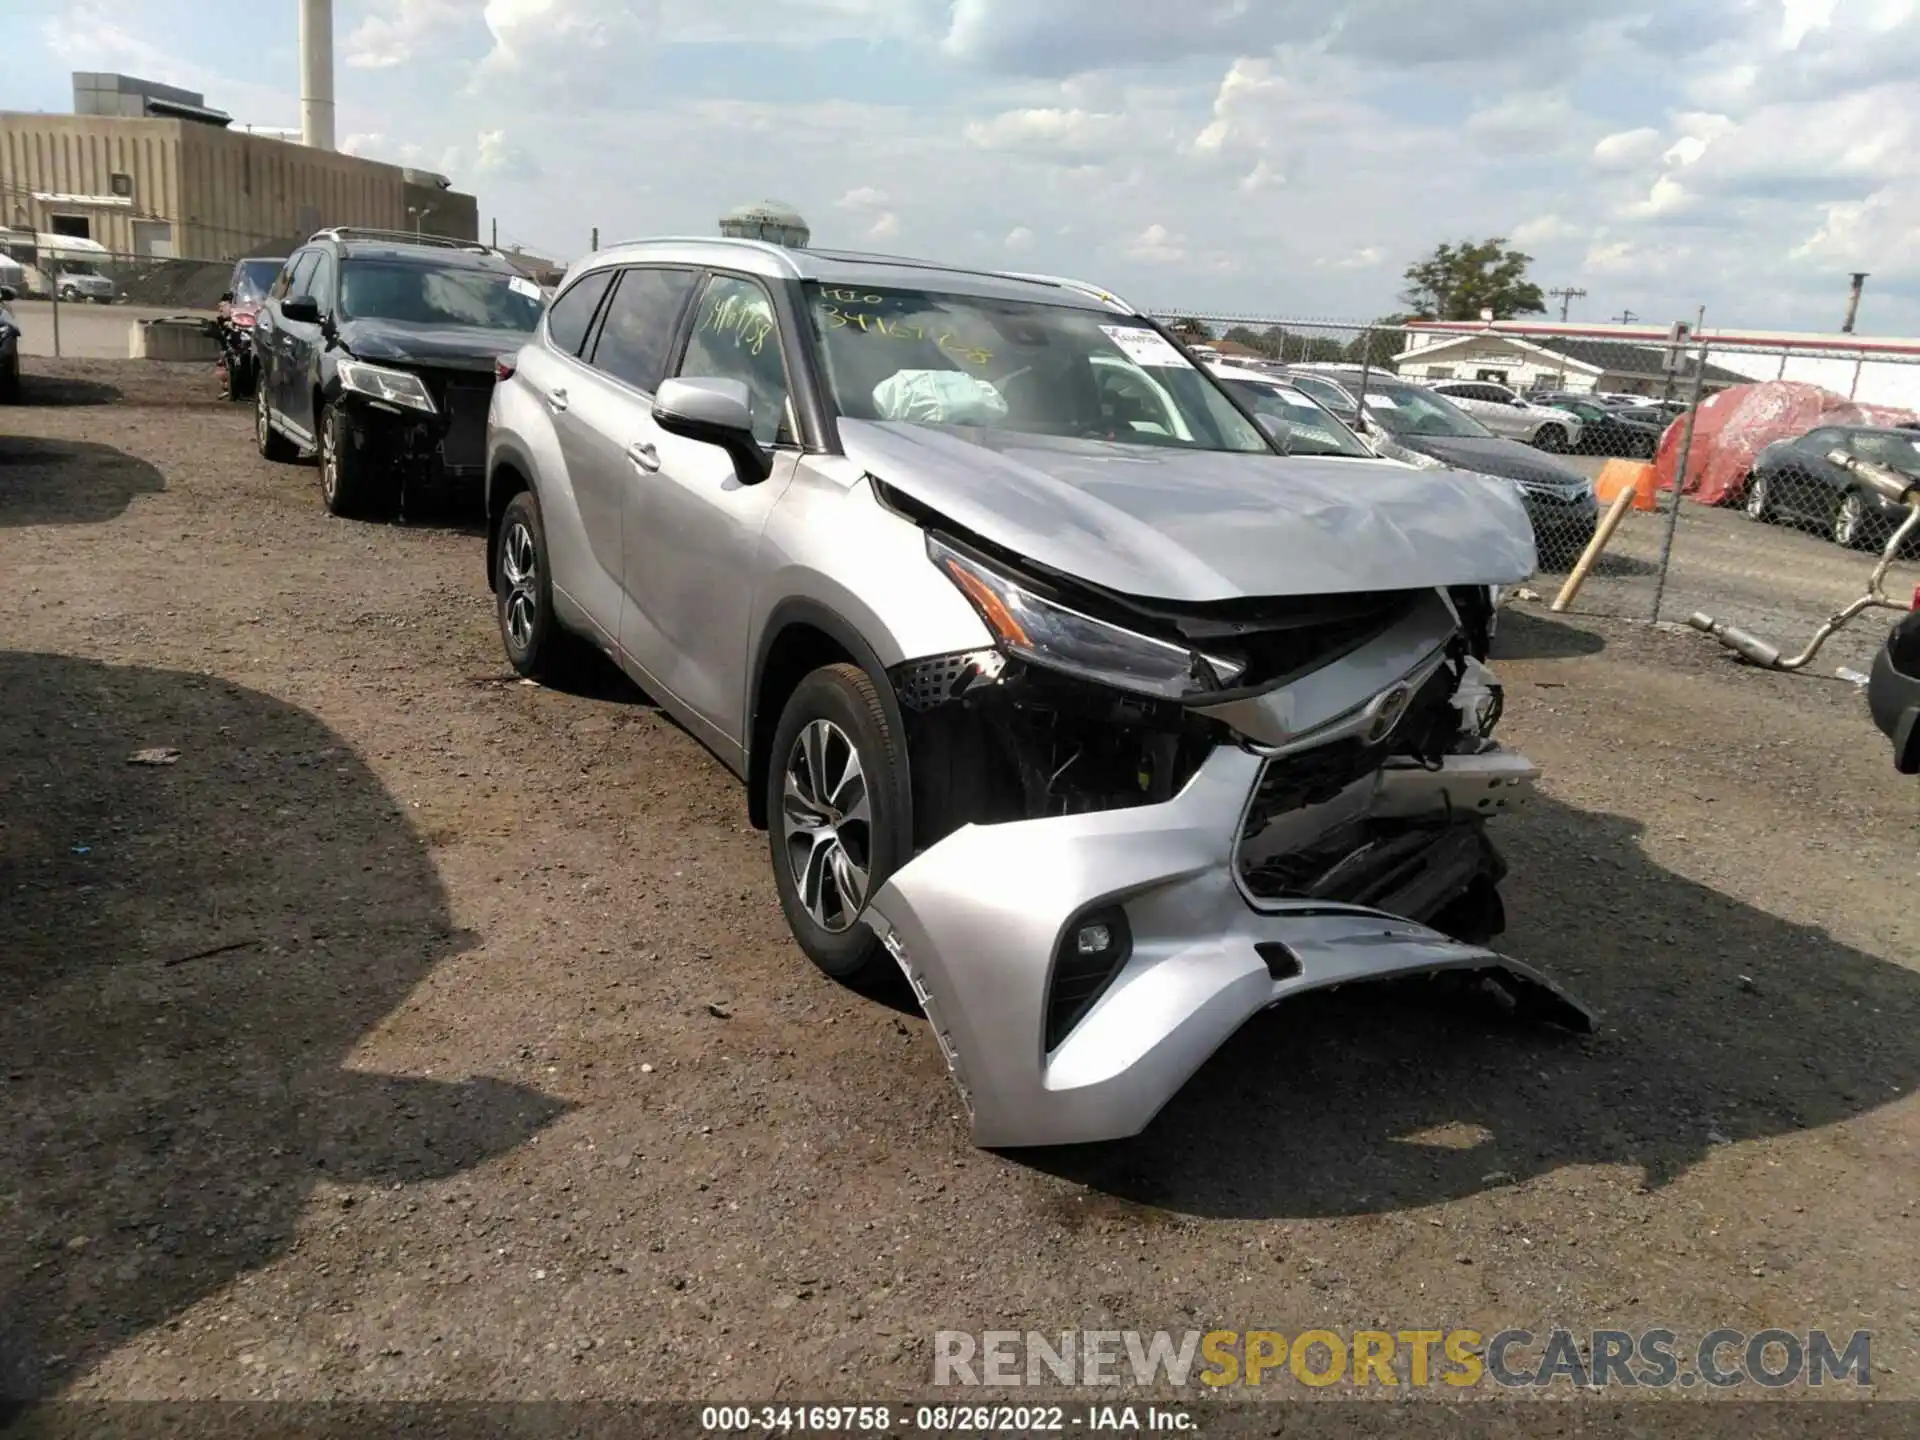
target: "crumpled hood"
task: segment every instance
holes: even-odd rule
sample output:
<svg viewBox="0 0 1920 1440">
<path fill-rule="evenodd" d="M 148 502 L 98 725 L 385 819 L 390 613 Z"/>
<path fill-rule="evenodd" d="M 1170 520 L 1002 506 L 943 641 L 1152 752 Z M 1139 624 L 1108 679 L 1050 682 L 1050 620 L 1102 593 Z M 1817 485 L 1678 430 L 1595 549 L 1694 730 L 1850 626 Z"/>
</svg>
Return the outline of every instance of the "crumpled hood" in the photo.
<svg viewBox="0 0 1920 1440">
<path fill-rule="evenodd" d="M 847 456 L 878 479 L 972 532 L 1041 565 L 1126 595 L 1193 603 L 1240 598 L 1520 582 L 1536 568 L 1531 526 L 1515 491 L 1474 476 L 1422 471 L 1370 460 L 1189 451 L 983 430 L 841 419 L 839 428 Z"/>
<path fill-rule="evenodd" d="M 341 340 L 352 355 L 362 360 L 491 372 L 496 358 L 518 352 L 530 336 L 523 332 L 475 327 L 414 325 L 374 318 L 349 319 L 338 327 Z"/>
<path fill-rule="evenodd" d="M 1514 480 L 1574 488 L 1588 485 L 1587 478 L 1569 467 L 1557 463 L 1528 446 L 1506 439 L 1423 435 L 1403 435 L 1394 438 L 1403 446 L 1432 456 L 1454 466 L 1479 473 Z"/>
</svg>

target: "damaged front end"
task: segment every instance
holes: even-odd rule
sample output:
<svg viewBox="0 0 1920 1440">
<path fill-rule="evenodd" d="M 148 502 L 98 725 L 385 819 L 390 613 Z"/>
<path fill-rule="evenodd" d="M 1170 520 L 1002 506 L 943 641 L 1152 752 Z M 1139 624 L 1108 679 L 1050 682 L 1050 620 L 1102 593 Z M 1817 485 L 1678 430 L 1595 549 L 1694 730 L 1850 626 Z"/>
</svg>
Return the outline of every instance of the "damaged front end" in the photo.
<svg viewBox="0 0 1920 1440">
<path fill-rule="evenodd" d="M 1520 1013 L 1585 1031 L 1591 1015 L 1535 971 L 1484 947 L 1505 926 L 1497 887 L 1505 871 L 1485 822 L 1526 801 L 1537 770 L 1493 740 L 1501 692 L 1483 662 L 1493 606 L 1483 585 L 1175 605 L 1108 594 L 930 526 L 928 552 L 971 600 L 997 642 L 993 648 L 908 662 L 890 673 L 906 719 L 917 852 L 872 898 L 866 918 L 914 986 L 969 1110 L 976 1144 L 1018 1146 L 1098 1141 L 1136 1134 L 1224 1041 L 1258 1011 L 1308 990 L 1416 973 L 1485 979 Z"/>
</svg>

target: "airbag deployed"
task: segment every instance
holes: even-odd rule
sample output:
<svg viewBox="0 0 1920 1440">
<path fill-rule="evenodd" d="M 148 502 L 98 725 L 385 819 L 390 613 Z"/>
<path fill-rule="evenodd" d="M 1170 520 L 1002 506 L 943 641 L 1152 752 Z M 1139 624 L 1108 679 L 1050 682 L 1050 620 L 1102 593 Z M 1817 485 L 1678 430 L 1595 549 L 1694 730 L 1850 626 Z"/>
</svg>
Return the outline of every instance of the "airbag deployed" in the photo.
<svg viewBox="0 0 1920 1440">
<path fill-rule="evenodd" d="M 1009 406 L 994 385 L 956 370 L 900 370 L 874 387 L 873 400 L 882 420 L 901 422 L 975 426 L 996 424 L 1006 418 Z"/>
</svg>

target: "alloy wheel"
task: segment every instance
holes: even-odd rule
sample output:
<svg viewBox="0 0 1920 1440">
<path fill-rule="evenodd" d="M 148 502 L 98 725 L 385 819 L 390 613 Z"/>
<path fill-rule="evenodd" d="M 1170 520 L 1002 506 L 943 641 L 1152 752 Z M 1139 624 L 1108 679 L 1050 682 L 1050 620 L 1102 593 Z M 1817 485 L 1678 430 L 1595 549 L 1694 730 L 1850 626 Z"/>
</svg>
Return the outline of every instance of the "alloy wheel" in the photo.
<svg viewBox="0 0 1920 1440">
<path fill-rule="evenodd" d="M 1764 519 L 1767 513 L 1769 500 L 1768 490 L 1770 485 L 1765 475 L 1754 475 L 1749 481 L 1746 492 L 1744 509 L 1747 516 L 1755 521 Z"/>
<path fill-rule="evenodd" d="M 538 553 L 531 530 L 524 522 L 515 521 L 501 540 L 501 572 L 507 591 L 503 603 L 508 638 L 517 653 L 524 654 L 532 645 L 538 614 Z"/>
<path fill-rule="evenodd" d="M 263 452 L 271 441 L 271 426 L 268 401 L 264 386 L 256 391 L 256 431 L 259 447 Z"/>
<path fill-rule="evenodd" d="M 1858 542 L 1866 519 L 1864 503 L 1857 492 L 1850 492 L 1844 496 L 1836 513 L 1833 524 L 1832 538 L 1839 545 L 1851 547 Z"/>
<path fill-rule="evenodd" d="M 810 917 L 829 933 L 843 933 L 855 923 L 865 904 L 870 877 L 872 816 L 867 782 L 858 751 L 845 732 L 831 721 L 816 718 L 798 733 L 786 762 L 781 817 L 785 847 L 797 896 Z"/>
<path fill-rule="evenodd" d="M 324 497 L 330 508 L 337 499 L 339 480 L 339 461 L 338 450 L 339 438 L 338 421 L 334 412 L 328 411 L 322 420 L 319 439 L 319 461 Z"/>
</svg>

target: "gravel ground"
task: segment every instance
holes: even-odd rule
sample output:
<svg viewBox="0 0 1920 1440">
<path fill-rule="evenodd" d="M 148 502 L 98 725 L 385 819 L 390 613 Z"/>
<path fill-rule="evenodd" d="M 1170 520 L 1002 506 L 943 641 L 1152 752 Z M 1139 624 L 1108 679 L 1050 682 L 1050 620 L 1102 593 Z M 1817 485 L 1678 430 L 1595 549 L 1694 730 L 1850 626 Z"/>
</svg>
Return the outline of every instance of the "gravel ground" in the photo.
<svg viewBox="0 0 1920 1440">
<path fill-rule="evenodd" d="M 1920 1397 L 1915 1205 L 1920 1202 L 1920 931 L 1913 920 L 1917 806 L 1849 685 L 1741 670 L 1697 636 L 1511 609 L 1502 627 L 1509 738 L 1547 767 L 1543 798 L 1508 823 L 1510 948 L 1594 1003 L 1603 1028 L 1585 1041 L 1429 1008 L 1393 986 L 1300 1000 L 1249 1025 L 1136 1141 L 1072 1152 L 1002 1155 L 971 1149 L 937 1050 L 918 1018 L 836 989 L 789 942 L 740 792 L 718 764 L 615 675 L 574 694 L 514 683 L 501 659 L 471 519 L 389 528 L 325 518 L 312 470 L 257 459 L 245 410 L 218 402 L 207 367 L 29 361 L 27 405 L 0 412 L 0 550 L 11 585 L 0 726 L 0 1391 L 115 1397 L 867 1397 L 926 1394 L 935 1329 L 1521 1327 L 1872 1329 L 1878 1395 Z M 176 764 L 129 764 L 147 747 L 177 748 Z"/>
</svg>

